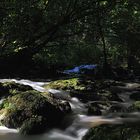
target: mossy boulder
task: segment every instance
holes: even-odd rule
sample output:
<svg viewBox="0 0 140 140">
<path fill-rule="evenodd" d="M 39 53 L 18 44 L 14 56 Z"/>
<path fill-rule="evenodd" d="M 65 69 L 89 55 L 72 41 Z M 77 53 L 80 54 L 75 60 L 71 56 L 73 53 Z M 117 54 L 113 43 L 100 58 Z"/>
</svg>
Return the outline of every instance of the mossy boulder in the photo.
<svg viewBox="0 0 140 140">
<path fill-rule="evenodd" d="M 2 109 L 6 111 L 5 116 L 2 121 L 1 121 L 3 125 L 7 126 L 9 128 L 21 128 L 21 132 L 22 132 L 25 134 L 29 134 L 36 133 L 36 131 L 34 130 L 36 126 L 40 127 L 40 131 L 42 132 L 44 130 L 48 128 L 54 127 L 59 125 L 63 119 L 66 114 L 70 112 L 70 105 L 65 103 L 65 104 L 58 100 L 56 100 L 48 96 L 48 98 L 43 96 L 39 92 L 35 91 L 26 91 L 28 92 L 23 92 L 19 94 L 10 97 L 4 102 L 7 102 L 7 106 L 2 108 Z M 45 123 L 45 127 L 44 125 Z"/>
<path fill-rule="evenodd" d="M 86 100 L 92 99 L 90 98 L 94 96 L 93 94 L 92 94 L 94 90 L 94 82 L 90 80 L 86 80 L 79 78 L 70 78 L 72 79 L 58 80 L 54 81 L 49 84 L 45 86 L 45 88 L 50 89 L 56 89 L 60 90 L 67 91 L 69 92 L 71 97 L 76 97 L 82 100 L 88 101 Z M 93 97 L 95 98 L 97 97 Z"/>
<path fill-rule="evenodd" d="M 49 88 L 62 90 L 69 91 L 71 96 L 74 97 L 76 97 L 82 100 L 86 101 L 90 100 L 94 101 L 99 100 L 115 100 L 120 101 L 119 97 L 115 94 L 112 94 L 110 91 L 110 87 L 113 86 L 123 84 L 121 83 L 116 81 L 110 80 L 99 80 L 95 81 L 90 79 L 78 78 L 73 78 L 69 79 L 63 80 L 58 80 L 54 81 L 49 84 L 44 87 L 48 89 L 51 89 Z"/>
<path fill-rule="evenodd" d="M 71 92 L 71 96 L 74 96 L 84 101 L 100 101 L 98 100 L 103 101 L 117 101 L 122 102 L 122 101 L 118 95 L 119 94 L 113 93 L 110 91 L 110 87 L 109 83 L 105 84 L 105 82 L 103 86 L 102 83 L 101 85 L 102 81 L 99 85 L 99 80 L 98 82 L 94 82 L 90 81 L 89 84 L 87 80 L 87 83 L 85 85 L 85 89 L 81 90 L 82 91 L 76 90 L 72 90 Z"/>
<path fill-rule="evenodd" d="M 20 133 L 24 135 L 28 135 L 39 134 L 45 131 L 46 129 L 46 119 L 41 116 L 33 116 L 33 117 L 26 120 L 20 128 Z"/>
<path fill-rule="evenodd" d="M 111 105 L 110 103 L 106 102 L 102 101 L 104 102 L 100 101 L 102 102 L 95 102 L 88 104 L 88 115 L 102 115 L 109 110 L 109 109 Z"/>
<path fill-rule="evenodd" d="M 124 125 L 104 125 L 90 129 L 83 138 L 82 140 L 139 140 L 140 138 L 140 129 L 139 124 L 130 124 L 132 125 L 126 124 L 122 124 Z"/>
<path fill-rule="evenodd" d="M 129 111 L 128 107 L 127 107 L 122 104 L 118 102 L 110 101 L 94 101 L 96 102 L 89 103 L 88 106 L 88 115 L 107 115 L 109 113 L 113 113 L 120 112 L 118 113 L 122 112 L 124 113 L 129 112 Z"/>
<path fill-rule="evenodd" d="M 64 90 L 69 92 L 72 97 L 76 97 L 82 100 L 87 101 L 91 99 L 96 100 L 97 100 L 96 95 L 94 93 L 96 88 L 95 87 L 95 82 L 93 80 L 89 80 L 81 78 L 72 78 L 70 79 L 62 80 L 58 80 L 54 81 L 49 84 L 45 86 L 45 88 L 50 89 L 50 88 L 55 89 Z"/>
<path fill-rule="evenodd" d="M 79 78 L 72 78 L 70 79 L 62 80 L 58 80 L 51 82 L 47 85 L 46 84 L 45 88 L 50 89 L 50 88 L 55 89 L 68 90 L 69 91 L 74 89 L 75 90 L 81 90 L 85 89 L 85 86 L 81 84 L 80 85 L 80 81 Z"/>
<path fill-rule="evenodd" d="M 110 92 L 111 91 L 104 89 L 106 90 L 100 90 L 97 92 L 97 96 L 99 96 L 99 99 L 102 101 L 117 101 L 122 102 L 122 101 L 118 95 L 114 93 Z"/>
<path fill-rule="evenodd" d="M 5 97 L 11 95 L 17 94 L 24 91 L 33 90 L 32 87 L 31 87 L 27 85 L 23 85 L 18 83 L 12 82 L 6 82 L 4 83 L 0 83 L 0 98 L 3 97 Z"/>
</svg>

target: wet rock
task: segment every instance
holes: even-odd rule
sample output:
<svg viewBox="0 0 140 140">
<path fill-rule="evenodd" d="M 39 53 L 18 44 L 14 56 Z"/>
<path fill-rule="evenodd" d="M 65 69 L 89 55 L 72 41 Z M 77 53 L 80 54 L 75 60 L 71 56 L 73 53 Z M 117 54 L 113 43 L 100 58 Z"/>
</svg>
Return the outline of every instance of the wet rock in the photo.
<svg viewBox="0 0 140 140">
<path fill-rule="evenodd" d="M 98 95 L 101 101 L 117 101 L 122 102 L 122 101 L 118 95 L 109 91 L 110 90 L 101 90 L 99 91 L 98 91 L 97 95 Z"/>
<path fill-rule="evenodd" d="M 70 102 L 64 101 L 60 101 L 59 106 L 60 110 L 64 112 L 65 113 L 69 113 L 73 110 L 71 110 L 71 107 L 69 103 Z"/>
<path fill-rule="evenodd" d="M 50 89 L 56 89 L 70 91 L 76 90 L 79 91 L 86 91 L 84 90 L 89 91 L 95 91 L 96 87 L 95 86 L 95 81 L 91 80 L 89 80 L 81 78 L 70 78 L 72 79 L 58 80 L 54 81 L 49 84 L 45 86 L 45 88 Z"/>
<path fill-rule="evenodd" d="M 31 135 L 35 134 L 36 135 L 42 133 L 47 129 L 46 124 L 46 119 L 41 116 L 35 116 L 31 118 L 26 120 L 20 128 L 20 133 L 24 135 Z"/>
<path fill-rule="evenodd" d="M 133 92 L 132 92 L 131 96 L 130 94 L 130 99 L 137 101 L 140 101 L 140 91 L 135 91 Z"/>
<path fill-rule="evenodd" d="M 108 104 L 110 103 L 104 102 L 92 102 L 94 103 L 90 103 L 88 106 L 88 115 L 102 115 L 103 113 L 103 112 L 107 111 L 110 105 Z"/>
<path fill-rule="evenodd" d="M 131 83 L 132 84 L 127 84 L 124 86 L 112 86 L 110 87 L 110 91 L 113 93 L 118 93 L 129 92 L 140 91 L 140 89 L 137 84 L 133 84 Z"/>
<path fill-rule="evenodd" d="M 131 124 L 115 125 L 104 125 L 94 128 L 90 129 L 87 133 L 83 138 L 82 140 L 139 140 L 140 138 L 140 131 L 139 122 L 137 125 L 137 123 L 135 124 Z"/>
<path fill-rule="evenodd" d="M 74 90 L 70 92 L 70 95 L 73 97 L 75 97 L 79 99 L 84 102 L 93 101 L 99 100 L 99 96 L 94 92 L 89 91 L 85 90 L 81 91 L 77 90 Z"/>
<path fill-rule="evenodd" d="M 0 83 L 0 97 L 7 97 L 8 95 L 12 95 L 17 94 L 24 91 L 33 90 L 32 87 L 28 86 L 29 85 L 24 85 L 13 82 L 7 82 L 3 83 Z"/>
<path fill-rule="evenodd" d="M 121 101 L 121 100 L 117 94 L 112 94 L 114 93 L 110 92 L 110 87 L 114 85 L 119 85 L 122 83 L 120 82 L 119 82 L 111 80 L 97 80 L 97 81 L 81 78 L 74 78 L 70 79 L 64 80 L 59 80 L 51 82 L 51 83 L 44 87 L 48 89 L 50 89 L 49 88 L 62 90 L 67 91 L 70 93 L 71 97 L 76 97 L 84 102 L 91 101 L 103 100 L 104 101 L 109 100 L 113 101 L 111 100 Z"/>
<path fill-rule="evenodd" d="M 32 87 L 31 87 L 27 85 L 23 85 L 18 83 L 12 82 L 6 82 L 2 84 L 3 86 L 4 87 L 10 89 L 15 89 L 19 91 L 23 91 L 32 90 Z"/>
<path fill-rule="evenodd" d="M 116 86 L 114 87 L 119 86 L 125 86 L 125 83 L 119 81 L 111 80 L 98 80 L 95 82 L 96 88 L 97 89 L 99 90 L 100 88 L 100 90 L 105 89 L 109 89 L 113 86 Z"/>
<path fill-rule="evenodd" d="M 70 93 L 66 91 L 53 89 L 49 89 L 48 91 L 52 97 L 58 99 L 63 100 L 67 100 L 68 102 L 71 98 Z"/>
<path fill-rule="evenodd" d="M 75 89 L 82 90 L 85 88 L 85 87 L 79 83 L 79 79 L 77 78 L 72 78 L 70 79 L 62 80 L 58 80 L 51 82 L 49 83 L 51 84 L 46 85 L 45 88 L 50 89 L 50 88 L 53 89 L 58 89 L 70 91 L 70 90 L 74 89 L 77 90 Z"/>
<path fill-rule="evenodd" d="M 47 97 L 42 96 L 39 92 L 35 91 L 26 91 L 28 92 L 23 92 L 21 93 L 8 98 L 7 100 L 8 106 L 4 107 L 6 108 L 1 108 L 6 112 L 5 116 L 2 121 L 1 121 L 3 125 L 7 126 L 9 128 L 21 128 L 21 132 L 27 134 L 31 134 L 36 133 L 36 130 L 34 130 L 37 125 L 40 127 L 40 131 L 43 132 L 44 129 L 54 127 L 60 125 L 61 122 L 66 114 L 70 112 L 71 110 L 69 103 L 63 103 L 50 97 L 47 98 Z M 44 125 L 45 123 L 45 127 Z"/>
<path fill-rule="evenodd" d="M 96 102 L 89 103 L 88 106 L 88 115 L 107 115 L 108 113 L 123 112 L 128 112 L 128 108 L 122 104 L 118 102 L 108 101 L 94 101 Z"/>
<path fill-rule="evenodd" d="M 133 105 L 129 107 L 129 110 L 132 111 L 140 111 L 140 101 L 136 101 L 132 104 Z"/>
<path fill-rule="evenodd" d="M 68 91 L 71 97 L 76 97 L 84 101 L 87 101 L 91 99 L 93 100 L 97 100 L 97 98 L 95 94 L 94 95 L 95 88 L 94 86 L 95 82 L 90 80 L 86 80 L 79 78 L 71 78 L 73 79 L 60 80 L 54 81 L 49 84 L 46 86 L 45 87 L 45 88 L 50 89 L 57 89 L 65 91 Z"/>
<path fill-rule="evenodd" d="M 121 113 L 129 112 L 129 107 L 120 103 L 116 103 L 118 104 L 112 104 L 109 109 L 108 112 L 110 113 L 123 112 Z"/>
<path fill-rule="evenodd" d="M 118 101 L 122 102 L 122 101 L 118 95 L 117 93 L 113 93 L 110 91 L 110 87 L 111 85 L 109 83 L 107 84 L 104 83 L 103 86 L 101 81 L 101 84 L 98 80 L 98 82 L 95 82 L 91 87 L 90 83 L 87 87 L 86 85 L 87 88 L 90 84 L 91 89 L 90 87 L 90 89 L 86 88 L 85 90 L 78 91 L 80 90 L 75 90 L 71 91 L 71 96 L 77 97 L 78 98 L 84 101 L 100 101 L 98 100 L 103 101 Z"/>
</svg>

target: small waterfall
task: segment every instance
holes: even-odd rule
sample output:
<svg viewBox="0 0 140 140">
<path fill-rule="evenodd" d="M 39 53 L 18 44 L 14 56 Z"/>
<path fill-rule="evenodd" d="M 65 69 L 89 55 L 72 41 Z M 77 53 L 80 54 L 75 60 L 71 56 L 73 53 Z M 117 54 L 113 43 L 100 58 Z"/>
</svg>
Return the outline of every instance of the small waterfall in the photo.
<svg viewBox="0 0 140 140">
<path fill-rule="evenodd" d="M 74 113 L 81 114 L 85 114 L 83 115 L 87 114 L 87 109 L 84 104 L 80 102 L 77 98 L 71 98 L 70 103 L 72 109 Z"/>
</svg>

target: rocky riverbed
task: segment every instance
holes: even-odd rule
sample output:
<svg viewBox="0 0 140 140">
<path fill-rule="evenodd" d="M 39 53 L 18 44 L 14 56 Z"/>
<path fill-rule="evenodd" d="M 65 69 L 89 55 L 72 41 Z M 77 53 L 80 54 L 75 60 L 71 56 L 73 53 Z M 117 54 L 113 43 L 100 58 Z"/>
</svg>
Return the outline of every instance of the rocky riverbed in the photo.
<svg viewBox="0 0 140 140">
<path fill-rule="evenodd" d="M 78 78 L 68 78 L 66 79 L 57 80 L 49 82 L 35 82 L 28 80 L 4 79 L 0 79 L 0 96 L 1 100 L 0 105 L 0 120 L 1 126 L 5 126 L 9 128 L 18 130 L 19 133 L 23 135 L 34 135 L 43 133 L 46 134 L 49 140 L 54 139 L 61 139 L 67 140 L 82 139 L 83 134 L 83 140 L 97 140 L 104 139 L 111 140 L 116 137 L 116 140 L 125 140 L 129 139 L 136 140 L 140 137 L 139 132 L 139 124 L 138 126 L 140 113 L 139 115 L 140 108 L 140 85 L 139 81 L 127 81 L 103 80 L 98 80 Z M 54 128 L 58 128 L 57 130 L 49 132 Z M 130 134 L 131 130 L 134 135 Z M 124 135 L 128 133 L 127 137 Z M 89 130 L 86 134 L 86 132 L 89 128 Z"/>
</svg>

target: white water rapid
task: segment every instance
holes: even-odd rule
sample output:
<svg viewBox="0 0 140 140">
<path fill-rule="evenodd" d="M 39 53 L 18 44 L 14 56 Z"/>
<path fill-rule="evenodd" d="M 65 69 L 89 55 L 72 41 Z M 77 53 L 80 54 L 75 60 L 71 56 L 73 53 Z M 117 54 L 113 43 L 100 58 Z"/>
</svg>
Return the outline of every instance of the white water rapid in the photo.
<svg viewBox="0 0 140 140">
<path fill-rule="evenodd" d="M 124 122 L 124 119 L 119 117 L 115 117 L 109 118 L 101 116 L 88 116 L 86 115 L 87 111 L 87 109 L 84 104 L 80 102 L 77 98 L 67 98 L 69 97 L 64 94 L 67 94 L 62 92 L 62 91 L 51 89 L 50 89 L 46 91 L 48 91 L 55 95 L 56 94 L 58 98 L 69 100 L 71 107 L 73 111 L 73 114 L 66 119 L 66 122 L 70 120 L 73 120 L 72 124 L 64 130 L 56 129 L 51 130 L 51 131 L 41 135 L 33 136 L 23 137 L 18 134 L 18 130 L 10 129 L 7 128 L 3 126 L 0 126 L 0 140 L 81 140 L 90 127 L 97 126 L 101 124 L 120 124 Z M 47 89 L 43 88 L 43 85 L 49 83 L 47 82 L 36 82 L 28 80 L 24 80 L 8 79 L 0 79 L 0 82 L 7 82 L 14 81 L 14 82 L 30 86 L 36 90 L 40 91 L 41 92 L 45 92 L 46 90 Z M 127 118 L 129 120 L 133 120 L 133 115 Z M 138 117 L 139 119 L 139 115 L 137 115 Z M 0 104 L 2 101 L 1 99 Z"/>
</svg>

